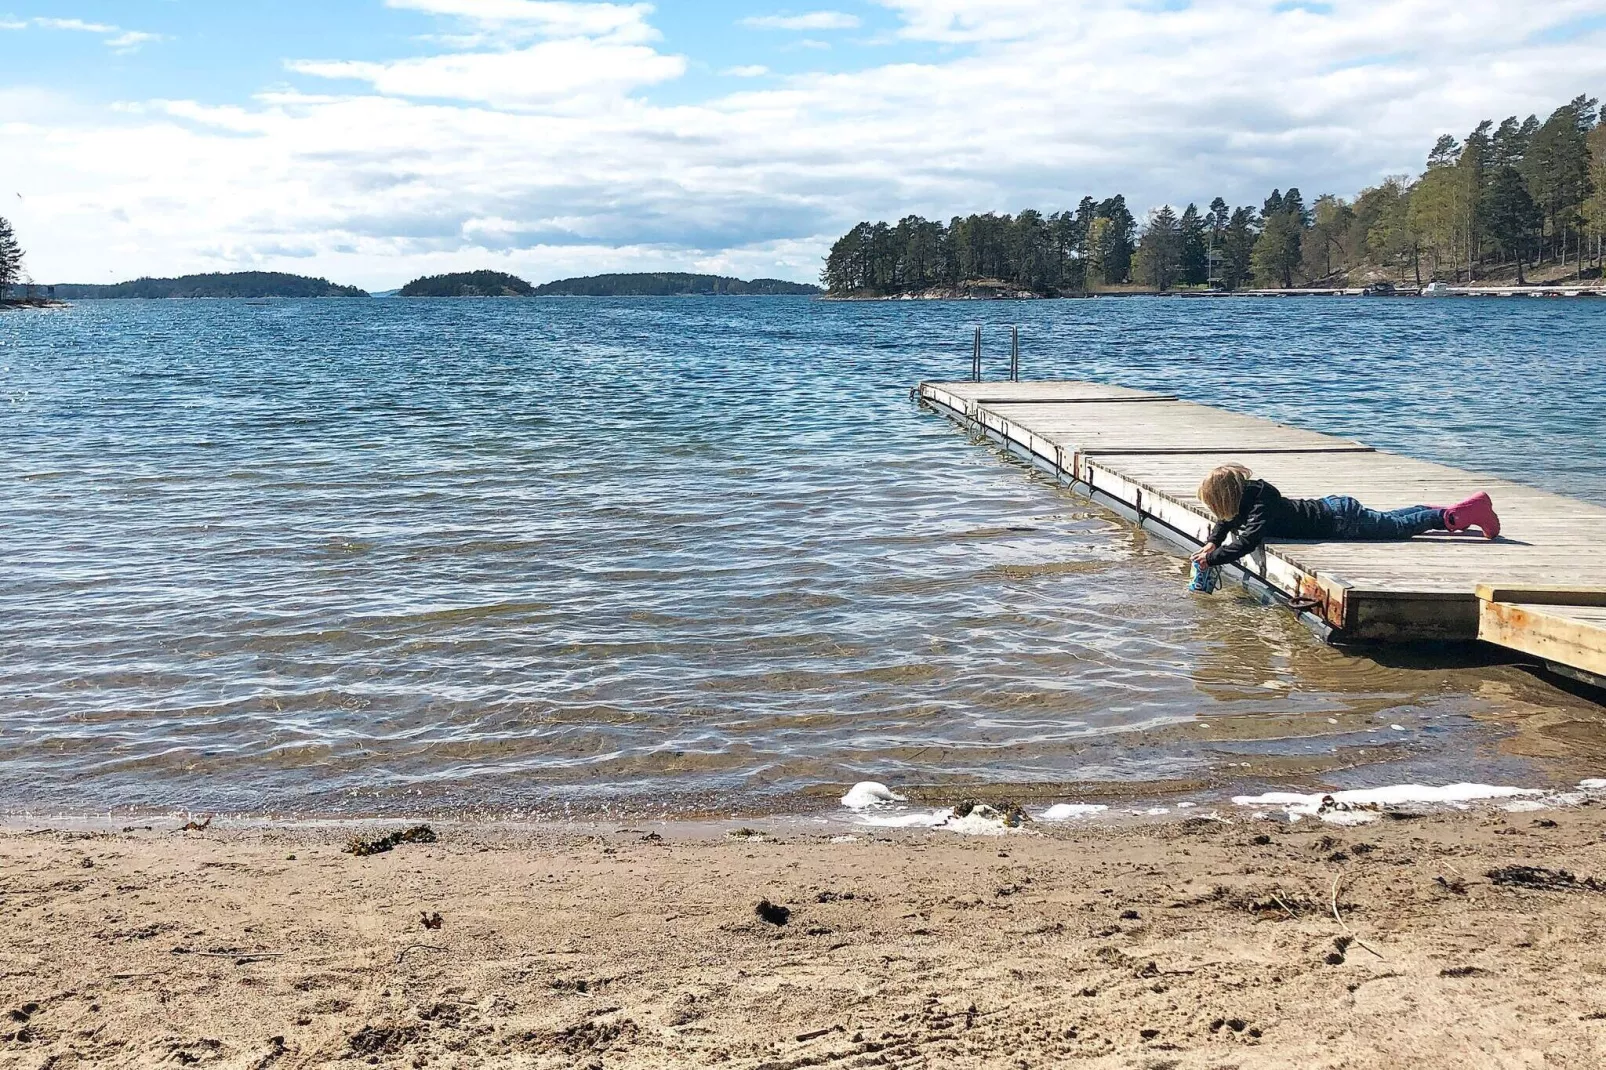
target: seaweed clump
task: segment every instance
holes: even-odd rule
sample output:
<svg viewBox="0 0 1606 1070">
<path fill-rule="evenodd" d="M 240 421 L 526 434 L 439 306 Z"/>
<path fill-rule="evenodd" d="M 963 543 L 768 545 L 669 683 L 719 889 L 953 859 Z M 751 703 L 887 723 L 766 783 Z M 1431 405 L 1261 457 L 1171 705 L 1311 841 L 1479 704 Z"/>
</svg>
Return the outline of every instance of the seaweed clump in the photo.
<svg viewBox="0 0 1606 1070">
<path fill-rule="evenodd" d="M 342 851 L 361 857 L 388 852 L 400 844 L 409 843 L 434 843 L 439 838 L 428 825 L 420 825 L 403 830 L 392 832 L 383 836 L 371 838 L 354 836 L 348 842 Z"/>
</svg>

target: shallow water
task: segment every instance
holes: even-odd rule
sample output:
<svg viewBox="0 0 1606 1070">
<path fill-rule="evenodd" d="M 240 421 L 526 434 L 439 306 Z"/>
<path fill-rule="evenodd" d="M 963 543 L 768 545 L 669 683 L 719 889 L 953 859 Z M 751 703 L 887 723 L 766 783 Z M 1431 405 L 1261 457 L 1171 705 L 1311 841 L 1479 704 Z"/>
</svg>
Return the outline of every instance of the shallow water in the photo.
<svg viewBox="0 0 1606 1070">
<path fill-rule="evenodd" d="M 1109 786 L 1267 779 L 1539 779 L 1563 773 L 1537 749 L 1509 745 L 1519 713 L 1599 710 L 1510 667 L 1386 665 L 1324 649 L 1287 617 L 1235 597 L 1189 598 L 1177 559 L 1104 512 L 967 437 L 908 399 L 915 381 L 968 374 L 970 324 L 989 323 L 989 373 L 1003 372 L 1006 322 L 1021 323 L 1026 377 L 1072 376 L 1154 387 L 1606 503 L 1606 301 L 1112 300 L 1015 304 L 827 304 L 795 299 L 104 303 L 0 316 L 0 810 L 88 812 L 124 807 L 310 814 L 792 808 L 859 779 L 959 787 L 979 780 L 1043 798 Z"/>
</svg>

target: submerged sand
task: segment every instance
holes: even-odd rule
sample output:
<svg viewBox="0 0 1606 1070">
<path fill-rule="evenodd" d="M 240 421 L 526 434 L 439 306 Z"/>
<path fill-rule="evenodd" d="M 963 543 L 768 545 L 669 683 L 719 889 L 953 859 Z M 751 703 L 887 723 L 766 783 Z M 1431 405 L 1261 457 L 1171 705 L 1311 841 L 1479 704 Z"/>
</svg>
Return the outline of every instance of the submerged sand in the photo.
<svg viewBox="0 0 1606 1070">
<path fill-rule="evenodd" d="M 493 828 L 440 829 L 440 840 L 362 858 L 341 852 L 343 834 L 319 830 L 14 832 L 0 838 L 0 1065 L 59 1069 L 78 1066 L 713 1067 L 782 1070 L 810 1067 L 1367 1068 L 1606 1066 L 1606 882 L 1606 806 L 1589 805 L 1538 812 L 1488 810 L 1386 819 L 1360 828 L 1243 819 L 1090 825 L 981 838 L 936 831 L 877 832 L 840 843 L 825 835 L 712 836 L 677 827 L 531 834 Z"/>
</svg>

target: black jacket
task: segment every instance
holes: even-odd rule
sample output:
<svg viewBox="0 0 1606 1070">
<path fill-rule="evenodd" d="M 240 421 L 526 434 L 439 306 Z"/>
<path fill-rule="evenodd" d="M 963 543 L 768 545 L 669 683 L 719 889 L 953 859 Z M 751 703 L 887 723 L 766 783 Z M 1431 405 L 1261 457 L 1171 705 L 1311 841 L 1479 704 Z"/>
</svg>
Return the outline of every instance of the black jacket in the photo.
<svg viewBox="0 0 1606 1070">
<path fill-rule="evenodd" d="M 1246 480 L 1243 496 L 1237 514 L 1229 520 L 1218 522 L 1212 529 L 1208 541 L 1219 547 L 1206 558 L 1205 565 L 1218 566 L 1233 563 L 1258 548 L 1265 539 L 1320 539 L 1336 537 L 1336 517 L 1322 500 L 1284 498 L 1274 486 L 1261 479 Z M 1230 532 L 1237 532 L 1237 538 L 1230 548 L 1223 545 Z"/>
</svg>

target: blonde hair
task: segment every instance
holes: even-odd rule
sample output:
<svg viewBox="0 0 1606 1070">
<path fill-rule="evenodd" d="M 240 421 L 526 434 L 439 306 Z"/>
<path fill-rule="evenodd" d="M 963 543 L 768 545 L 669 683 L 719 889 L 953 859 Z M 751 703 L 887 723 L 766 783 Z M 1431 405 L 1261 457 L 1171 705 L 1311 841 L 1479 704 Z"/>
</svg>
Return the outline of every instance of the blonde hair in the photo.
<svg viewBox="0 0 1606 1070">
<path fill-rule="evenodd" d="M 1252 478 L 1252 471 L 1240 463 L 1232 463 L 1212 469 L 1199 486 L 1198 497 L 1219 520 L 1229 520 L 1236 516 L 1241 506 L 1246 480 Z"/>
</svg>

